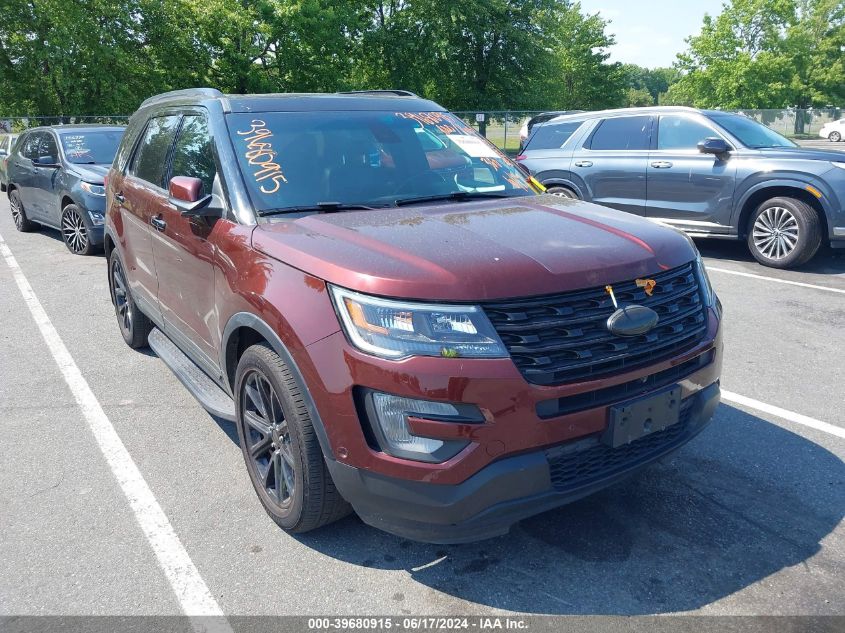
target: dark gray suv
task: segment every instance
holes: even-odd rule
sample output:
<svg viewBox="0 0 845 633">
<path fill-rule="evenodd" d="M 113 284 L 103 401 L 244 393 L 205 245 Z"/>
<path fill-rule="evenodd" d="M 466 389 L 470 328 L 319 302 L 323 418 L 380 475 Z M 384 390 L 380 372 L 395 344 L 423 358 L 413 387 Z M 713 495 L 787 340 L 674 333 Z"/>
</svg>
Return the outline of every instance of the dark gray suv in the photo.
<svg viewBox="0 0 845 633">
<path fill-rule="evenodd" d="M 845 153 L 829 150 L 804 149 L 774 131 L 743 115 L 678 107 L 654 107 L 593 112 L 559 117 L 535 127 L 518 159 L 552 193 L 571 198 L 578 198 L 646 217 L 681 229 L 691 235 L 746 240 L 753 256 L 764 265 L 785 269 L 800 265 L 812 258 L 824 241 L 836 248 L 845 248 Z"/>
<path fill-rule="evenodd" d="M 104 177 L 113 160 L 125 128 L 84 125 L 58 126 L 33 128 L 26 131 L 14 146 L 7 163 L 7 192 L 14 221 L 17 229 L 24 232 L 34 230 L 42 225 L 60 230 L 67 248 L 74 254 L 89 255 L 100 249 L 103 243 L 103 230 L 105 203 Z"/>
</svg>

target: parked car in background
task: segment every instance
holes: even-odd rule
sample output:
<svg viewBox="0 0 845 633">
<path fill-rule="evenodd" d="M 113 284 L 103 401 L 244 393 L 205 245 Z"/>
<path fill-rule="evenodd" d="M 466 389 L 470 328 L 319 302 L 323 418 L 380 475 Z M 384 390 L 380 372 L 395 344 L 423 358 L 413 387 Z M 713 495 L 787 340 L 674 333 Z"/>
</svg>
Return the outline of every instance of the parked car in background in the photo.
<svg viewBox="0 0 845 633">
<path fill-rule="evenodd" d="M 400 90 L 349 94 L 225 96 L 213 89 L 195 89 L 152 97 L 134 114 L 107 180 L 106 250 L 112 299 L 121 333 L 131 348 L 149 345 L 211 413 L 236 423 L 247 471 L 266 512 L 285 530 L 304 533 L 355 510 L 368 524 L 411 539 L 438 542 L 473 541 L 505 533 L 513 523 L 608 486 L 686 443 L 705 426 L 718 402 L 721 361 L 720 308 L 693 243 L 678 231 L 594 205 L 539 194 L 535 181 L 459 119 L 434 103 Z"/>
<path fill-rule="evenodd" d="M 535 125 L 545 122 L 558 116 L 579 113 L 584 111 L 581 110 L 568 110 L 564 111 L 553 111 L 541 113 L 534 116 L 527 120 L 521 127 L 519 132 L 520 148 L 521 149 L 530 135 Z"/>
<path fill-rule="evenodd" d="M 123 134 L 124 127 L 83 125 L 63 125 L 59 126 L 33 128 L 23 133 L 9 158 L 7 194 L 17 230 L 24 232 L 34 230 L 42 225 L 60 230 L 67 248 L 74 254 L 90 255 L 102 246 L 105 205 L 104 177 L 113 159 Z"/>
<path fill-rule="evenodd" d="M 845 119 L 839 119 L 841 120 L 832 121 L 823 125 L 819 132 L 819 136 L 829 140 L 832 142 L 840 142 L 845 136 Z"/>
<path fill-rule="evenodd" d="M 594 112 L 558 117 L 539 125 L 517 159 L 553 194 L 591 201 L 679 228 L 691 235 L 745 240 L 753 256 L 764 265 L 780 268 L 796 267 L 810 260 L 825 242 L 836 248 L 845 247 L 845 155 L 836 151 L 799 148 L 795 143 L 748 117 L 731 113 L 675 107 L 655 107 Z"/>
<path fill-rule="evenodd" d="M 18 135 L 16 134 L 0 134 L 0 192 L 5 192 L 7 185 L 7 165 L 9 156 L 11 153 Z"/>
</svg>

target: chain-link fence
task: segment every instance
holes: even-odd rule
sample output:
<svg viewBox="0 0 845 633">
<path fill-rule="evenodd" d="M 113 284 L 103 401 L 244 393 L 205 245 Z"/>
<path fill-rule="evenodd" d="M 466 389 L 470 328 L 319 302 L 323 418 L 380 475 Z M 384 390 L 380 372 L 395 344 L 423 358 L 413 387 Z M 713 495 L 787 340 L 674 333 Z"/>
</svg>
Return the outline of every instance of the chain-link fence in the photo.
<svg viewBox="0 0 845 633">
<path fill-rule="evenodd" d="M 820 109 L 797 109 L 793 108 L 779 109 L 743 110 L 737 111 L 760 122 L 783 135 L 789 137 L 817 137 L 820 130 L 825 124 L 843 118 L 843 109 L 832 107 Z"/>
<path fill-rule="evenodd" d="M 22 117 L 0 117 L 0 133 L 18 133 L 28 128 L 44 126 L 71 124 L 126 125 L 130 117 L 126 115 L 97 115 L 95 116 L 44 116 Z"/>
<path fill-rule="evenodd" d="M 845 115 L 842 108 L 831 107 L 815 109 L 777 109 L 743 110 L 737 111 L 760 122 L 774 130 L 788 137 L 817 137 L 820 129 L 827 123 L 841 119 Z M 478 110 L 476 111 L 455 111 L 457 115 L 488 138 L 493 143 L 502 149 L 512 152 L 518 151 L 520 144 L 520 130 L 530 118 L 542 111 L 509 110 L 505 111 Z M 31 127 L 46 125 L 71 124 L 85 123 L 107 125 L 122 125 L 128 122 L 129 117 L 125 115 L 103 115 L 95 116 L 4 117 L 0 117 L 0 132 L 18 132 Z"/>
<path fill-rule="evenodd" d="M 479 110 L 477 111 L 459 111 L 453 112 L 485 136 L 500 149 L 515 152 L 520 148 L 520 130 L 531 117 L 541 113 L 541 111 L 485 111 Z"/>
</svg>

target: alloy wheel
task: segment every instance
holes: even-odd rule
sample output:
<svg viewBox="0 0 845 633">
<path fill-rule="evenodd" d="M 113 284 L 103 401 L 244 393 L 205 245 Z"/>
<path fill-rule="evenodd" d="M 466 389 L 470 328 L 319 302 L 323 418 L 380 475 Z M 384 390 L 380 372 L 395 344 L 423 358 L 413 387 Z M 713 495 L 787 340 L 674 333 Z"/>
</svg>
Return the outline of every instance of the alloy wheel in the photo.
<svg viewBox="0 0 845 633">
<path fill-rule="evenodd" d="M 86 228 L 84 222 L 78 212 L 70 210 L 65 212 L 62 218 L 62 232 L 66 243 L 72 252 L 79 254 L 85 252 L 88 246 L 88 237 Z"/>
<path fill-rule="evenodd" d="M 783 207 L 773 206 L 762 211 L 755 221 L 753 228 L 753 237 L 754 245 L 761 254 L 768 258 L 775 260 L 783 259 L 792 253 L 798 243 L 799 237 L 799 227 L 797 219 L 789 210 Z"/>
<path fill-rule="evenodd" d="M 289 427 L 276 392 L 268 379 L 259 370 L 253 370 L 244 378 L 240 401 L 243 432 L 251 465 L 265 492 L 273 503 L 281 507 L 288 507 L 294 498 L 296 481 L 294 465 L 295 461 Z"/>
<path fill-rule="evenodd" d="M 838 132 L 833 131 L 829 136 L 829 140 L 832 142 L 837 142 L 841 141 L 841 134 Z"/>
<path fill-rule="evenodd" d="M 16 227 L 19 230 L 21 230 L 23 223 L 24 219 L 23 214 L 20 207 L 20 202 L 17 195 L 12 195 L 9 199 L 12 216 Z"/>
<path fill-rule="evenodd" d="M 131 338 L 132 332 L 132 305 L 129 297 L 125 275 L 119 259 L 115 259 L 112 268 L 112 291 L 114 304 L 117 312 L 119 325 L 124 334 Z"/>
</svg>

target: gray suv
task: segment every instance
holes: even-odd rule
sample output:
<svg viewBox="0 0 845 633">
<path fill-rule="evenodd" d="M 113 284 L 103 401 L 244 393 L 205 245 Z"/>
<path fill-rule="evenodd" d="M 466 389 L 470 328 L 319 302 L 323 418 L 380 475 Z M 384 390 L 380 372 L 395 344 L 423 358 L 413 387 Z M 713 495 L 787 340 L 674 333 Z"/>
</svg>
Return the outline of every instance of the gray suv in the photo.
<svg viewBox="0 0 845 633">
<path fill-rule="evenodd" d="M 691 235 L 746 240 L 753 256 L 762 264 L 778 268 L 796 267 L 810 260 L 825 241 L 835 248 L 845 248 L 845 153 L 829 150 L 803 149 L 781 135 L 743 115 L 678 107 L 654 107 L 593 112 L 558 117 L 535 127 L 517 159 L 552 193 L 565 197 L 582 199 L 642 216 L 683 230 Z"/>
</svg>

